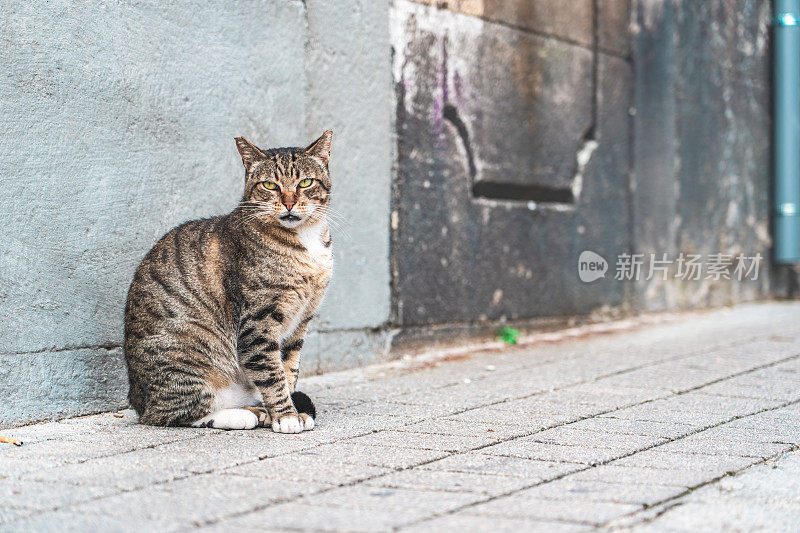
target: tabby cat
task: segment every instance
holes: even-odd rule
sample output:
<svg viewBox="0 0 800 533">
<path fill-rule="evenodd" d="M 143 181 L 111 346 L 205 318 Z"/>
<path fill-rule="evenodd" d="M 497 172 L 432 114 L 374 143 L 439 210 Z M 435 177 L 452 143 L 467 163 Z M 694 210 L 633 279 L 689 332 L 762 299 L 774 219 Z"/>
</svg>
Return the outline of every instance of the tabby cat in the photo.
<svg viewBox="0 0 800 533">
<path fill-rule="evenodd" d="M 171 230 L 151 249 L 137 269 L 128 294 L 125 315 L 125 352 L 130 382 L 129 399 L 143 423 L 153 425 L 247 429 L 270 424 L 274 432 L 295 433 L 314 428 L 315 408 L 308 396 L 295 390 L 299 369 L 299 360 L 306 330 L 326 291 L 332 273 L 331 238 L 327 220 L 331 183 L 328 167 L 332 132 L 327 131 L 307 148 L 259 149 L 240 136 L 235 140 L 245 168 L 244 196 L 237 208 L 227 215 L 188 222 Z"/>
</svg>

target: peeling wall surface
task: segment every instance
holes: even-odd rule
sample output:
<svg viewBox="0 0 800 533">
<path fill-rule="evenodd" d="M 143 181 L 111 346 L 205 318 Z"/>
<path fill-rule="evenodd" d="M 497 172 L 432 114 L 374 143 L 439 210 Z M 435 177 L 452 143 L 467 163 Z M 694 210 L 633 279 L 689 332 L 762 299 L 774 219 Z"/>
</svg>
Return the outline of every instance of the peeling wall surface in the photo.
<svg viewBox="0 0 800 533">
<path fill-rule="evenodd" d="M 203 2 L 188 10 L 179 3 L 96 2 L 4 3 L 0 8 L 3 75 L 0 79 L 0 174 L 3 191 L 0 206 L 0 424 L 116 408 L 126 403 L 127 380 L 121 348 L 124 299 L 136 265 L 162 234 L 183 221 L 230 211 L 240 199 L 244 171 L 232 138 L 241 134 L 260 146 L 306 145 L 328 127 L 335 130 L 332 163 L 336 211 L 356 223 L 334 231 L 336 277 L 308 345 L 305 371 L 358 365 L 386 354 L 384 335 L 370 332 L 389 318 L 389 192 L 392 161 L 388 5 L 368 0 L 338 2 L 265 0 L 249 3 Z M 357 191 L 362 201 L 357 205 L 346 198 Z"/>
<path fill-rule="evenodd" d="M 392 16 L 393 67 L 397 113 L 398 161 L 393 190 L 393 317 L 403 329 L 395 345 L 434 325 L 458 332 L 457 324 L 479 325 L 535 318 L 724 305 L 771 294 L 769 219 L 769 2 L 753 0 L 691 2 L 684 0 L 612 0 L 592 1 L 395 0 Z M 763 256 L 757 280 L 705 279 L 685 281 L 676 276 L 678 254 L 699 254 L 708 262 L 713 254 Z M 588 249 L 608 261 L 606 276 L 587 284 L 578 278 L 579 255 Z M 639 281 L 615 281 L 617 262 L 622 254 L 642 254 Z M 648 267 L 665 253 L 672 262 L 665 281 Z"/>
<path fill-rule="evenodd" d="M 454 3 L 453 9 L 440 9 L 425 3 L 397 0 L 392 15 L 393 65 L 397 111 L 398 162 L 393 199 L 393 266 L 395 278 L 395 319 L 405 327 L 582 314 L 602 305 L 618 306 L 623 302 L 625 286 L 618 283 L 583 284 L 577 277 L 577 258 L 583 249 L 609 256 L 629 247 L 629 179 L 630 173 L 629 112 L 633 75 L 625 37 L 599 43 L 599 35 L 628 35 L 628 17 L 595 16 L 592 2 L 514 2 Z M 607 9 L 616 2 L 600 2 L 601 14 Z"/>
<path fill-rule="evenodd" d="M 769 294 L 771 279 L 770 260 L 770 107 L 769 38 L 771 2 L 738 0 L 726 2 L 641 1 L 633 16 L 636 32 L 635 137 L 634 249 L 641 253 L 657 252 L 754 256 L 758 253 L 765 257 L 758 279 L 736 284 L 724 279 L 685 282 L 654 279 L 638 286 L 637 306 L 647 309 L 668 309 L 724 305 Z"/>
<path fill-rule="evenodd" d="M 261 147 L 305 144 L 328 128 L 334 129 L 333 154 L 335 270 L 329 294 L 304 346 L 304 373 L 354 367 L 392 356 L 426 331 L 477 328 L 556 317 L 719 305 L 762 297 L 774 291 L 769 259 L 769 2 L 762 0 L 449 0 L 260 0 L 242 4 L 213 0 L 185 9 L 179 2 L 55 2 L 43 4 L 5 3 L 0 8 L 3 75 L 0 79 L 0 247 L 0 425 L 116 408 L 126 403 L 127 381 L 121 347 L 124 299 L 136 265 L 162 234 L 182 221 L 230 211 L 240 197 L 244 172 L 232 138 L 241 134 Z M 755 282 L 652 280 L 614 281 L 615 260 L 621 253 L 763 254 L 764 262 Z M 578 257 L 589 249 L 610 263 L 605 277 L 587 284 L 578 278 Z"/>
</svg>

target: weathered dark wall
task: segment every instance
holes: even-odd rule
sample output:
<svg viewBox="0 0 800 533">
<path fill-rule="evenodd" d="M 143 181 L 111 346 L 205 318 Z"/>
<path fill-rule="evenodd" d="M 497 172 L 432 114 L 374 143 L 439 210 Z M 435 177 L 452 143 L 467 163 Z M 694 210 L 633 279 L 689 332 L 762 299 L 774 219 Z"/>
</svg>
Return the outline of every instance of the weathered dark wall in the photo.
<svg viewBox="0 0 800 533">
<path fill-rule="evenodd" d="M 397 113 L 398 153 L 393 195 L 393 298 L 395 322 L 409 329 L 446 324 L 491 324 L 501 320 L 588 314 L 600 309 L 645 310 L 711 306 L 769 295 L 769 104 L 768 37 L 770 4 L 766 1 L 612 0 L 588 1 L 396 0 L 393 10 L 392 35 Z M 675 260 L 679 253 L 763 255 L 765 259 L 757 281 L 718 280 L 680 281 L 671 267 L 667 281 L 645 280 L 651 252 Z M 595 251 L 609 261 L 607 277 L 588 284 L 578 280 L 577 259 L 583 250 Z M 645 254 L 639 282 L 614 280 L 616 258 L 623 253 Z"/>
<path fill-rule="evenodd" d="M 392 38 L 395 48 L 394 70 L 397 101 L 398 160 L 393 199 L 393 255 L 395 320 L 406 326 L 582 314 L 602 305 L 622 305 L 625 288 L 622 284 L 582 284 L 574 269 L 580 251 L 587 249 L 609 256 L 629 247 L 629 110 L 632 92 L 632 73 L 629 52 L 627 3 L 603 2 L 596 15 L 592 2 L 572 2 L 556 7 L 553 2 L 506 2 L 504 11 L 487 2 L 484 11 L 454 4 L 452 11 L 401 0 L 395 3 Z"/>
<path fill-rule="evenodd" d="M 669 1 L 640 1 L 634 14 L 636 79 L 634 152 L 635 156 L 634 208 L 635 250 L 642 253 L 659 252 L 704 254 L 761 254 L 765 259 L 757 281 L 706 280 L 682 282 L 673 278 L 665 282 L 656 278 L 639 286 L 637 305 L 649 309 L 669 309 L 721 305 L 758 297 L 770 293 L 770 229 L 769 224 L 770 152 L 769 22 L 771 10 L 769 1 L 741 0 L 698 2 L 673 0 Z"/>
</svg>

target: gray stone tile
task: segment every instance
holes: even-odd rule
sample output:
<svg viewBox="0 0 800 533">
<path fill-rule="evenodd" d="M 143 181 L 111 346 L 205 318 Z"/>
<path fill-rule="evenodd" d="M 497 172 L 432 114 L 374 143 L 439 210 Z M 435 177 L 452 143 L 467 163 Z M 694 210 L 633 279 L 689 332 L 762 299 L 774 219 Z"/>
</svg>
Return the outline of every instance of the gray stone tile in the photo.
<svg viewBox="0 0 800 533">
<path fill-rule="evenodd" d="M 641 510 L 642 505 L 589 501 L 584 502 L 580 505 L 576 505 L 574 501 L 565 501 L 538 499 L 521 494 L 516 494 L 473 506 L 464 510 L 464 514 L 475 515 L 497 516 L 505 518 L 510 517 L 532 518 L 537 519 L 567 521 L 583 524 L 598 525 L 619 517 Z"/>
<path fill-rule="evenodd" d="M 721 438 L 734 438 L 738 440 L 744 440 L 758 442 L 787 442 L 800 445 L 800 424 L 796 423 L 797 418 L 794 414 L 790 419 L 780 418 L 748 417 L 731 422 L 715 429 Z"/>
<path fill-rule="evenodd" d="M 393 469 L 405 468 L 447 456 L 447 452 L 432 450 L 426 450 L 388 446 L 359 445 L 348 442 L 339 442 L 319 446 L 313 450 L 326 457 L 335 457 L 348 464 L 365 464 Z"/>
<path fill-rule="evenodd" d="M 92 485 L 109 486 L 128 490 L 188 475 L 193 472 L 201 473 L 255 461 L 262 457 L 278 455 L 314 447 L 316 443 L 304 440 L 302 435 L 278 435 L 267 429 L 249 431 L 235 431 L 219 433 L 168 443 L 163 445 L 57 467 L 52 469 L 38 469 L 22 475 L 26 479 L 45 481 L 56 479 Z"/>
<path fill-rule="evenodd" d="M 709 481 L 717 477 L 716 473 L 702 470 L 691 469 L 690 467 L 668 469 L 670 470 L 643 467 L 617 466 L 613 464 L 599 466 L 570 475 L 570 479 L 578 481 L 598 481 L 610 483 L 621 483 L 639 485 L 649 485 L 653 484 L 670 485 L 685 487 L 692 487 Z"/>
<path fill-rule="evenodd" d="M 599 447 L 617 449 L 642 449 L 666 441 L 664 437 L 624 434 L 605 434 L 594 431 L 580 430 L 571 424 L 533 434 L 528 438 L 536 442 L 569 446 Z"/>
<path fill-rule="evenodd" d="M 342 487 L 315 496 L 307 501 L 307 505 L 318 505 L 324 507 L 337 507 L 353 509 L 364 511 L 376 511 L 389 510 L 402 513 L 409 522 L 477 502 L 483 499 L 482 495 L 470 493 L 450 492 L 427 490 L 420 490 L 367 486 L 363 486 Z"/>
<path fill-rule="evenodd" d="M 800 469 L 796 468 L 788 470 L 783 466 L 772 463 L 764 468 L 741 472 L 737 475 L 723 478 L 716 483 L 706 487 L 694 497 L 699 501 L 712 501 L 720 499 L 738 500 L 743 502 L 764 503 L 792 503 L 800 505 L 800 498 L 798 492 Z"/>
<path fill-rule="evenodd" d="M 778 426 L 774 424 L 769 428 L 760 428 L 748 427 L 744 425 L 737 425 L 733 422 L 705 430 L 700 434 L 703 439 L 714 439 L 725 442 L 748 443 L 783 443 L 796 444 L 800 443 L 800 425 L 787 424 L 782 426 Z"/>
<path fill-rule="evenodd" d="M 612 464 L 618 466 L 626 466 L 643 467 L 668 470 L 691 468 L 721 475 L 728 472 L 740 470 L 760 461 L 760 458 L 719 455 L 691 454 L 665 451 L 659 448 L 639 452 L 633 455 L 616 460 Z"/>
<path fill-rule="evenodd" d="M 565 427 L 599 432 L 614 435 L 640 435 L 672 438 L 694 432 L 699 426 L 666 422 L 644 421 L 605 417 L 598 417 L 582 420 Z"/>
<path fill-rule="evenodd" d="M 74 438 L 75 434 L 75 429 L 74 425 L 61 422 L 47 422 L 43 423 L 13 428 L 9 428 L 1 430 L 3 436 L 9 437 L 19 440 L 28 445 L 48 440 L 67 439 Z M 92 430 L 88 427 L 83 434 L 86 435 Z M 0 456 L 4 454 L 4 449 L 0 449 Z M 98 430 L 101 428 L 97 427 L 91 429 Z"/>
<path fill-rule="evenodd" d="M 532 483 L 557 477 L 572 472 L 587 468 L 581 464 L 526 459 L 508 456 L 496 456 L 477 453 L 467 453 L 454 455 L 420 466 L 421 469 L 442 471 L 461 472 L 519 477 L 528 480 Z"/>
<path fill-rule="evenodd" d="M 106 487 L 79 485 L 73 484 L 65 485 L 64 480 L 50 479 L 44 482 L 30 481 L 7 478 L 0 480 L 0 500 L 2 507 L 27 509 L 39 511 L 55 509 L 105 496 L 114 493 L 113 489 Z"/>
<path fill-rule="evenodd" d="M 366 415 L 387 415 L 401 417 L 410 422 L 416 422 L 423 419 L 446 415 L 454 411 L 454 409 L 448 407 L 429 405 L 414 405 L 392 402 L 381 402 L 364 403 L 347 409 L 345 412 Z"/>
<path fill-rule="evenodd" d="M 531 397 L 507 402 L 498 406 L 506 409 L 518 415 L 522 413 L 529 413 L 535 416 L 545 416 L 563 418 L 574 420 L 595 415 L 607 411 L 609 407 L 596 405 L 589 403 L 568 402 L 556 400 L 552 401 L 548 400 L 546 395 L 538 395 Z"/>
<path fill-rule="evenodd" d="M 557 391 L 550 392 L 540 396 L 541 400 L 563 403 L 578 403 L 591 405 L 603 409 L 617 408 L 635 404 L 654 399 L 670 394 L 666 389 L 630 387 L 605 387 L 601 381 L 573 386 Z"/>
<path fill-rule="evenodd" d="M 317 447 L 307 450 L 299 451 L 292 454 L 268 458 L 222 470 L 221 473 L 267 479 L 298 481 L 303 481 L 316 483 L 343 484 L 392 472 L 390 469 L 362 463 L 352 463 L 344 462 L 341 457 L 321 451 Z"/>
<path fill-rule="evenodd" d="M 224 520 L 213 526 L 201 530 L 224 533 L 234 531 L 251 531 L 258 530 L 279 531 L 284 528 L 290 531 L 341 531 L 371 533 L 378 531 L 390 531 L 396 526 L 408 522 L 410 518 L 403 512 L 390 509 L 372 509 L 368 512 L 355 511 L 351 508 L 328 507 L 310 502 L 306 503 L 287 503 L 271 506 L 263 510 L 248 513 L 238 517 Z"/>
<path fill-rule="evenodd" d="M 403 417 L 386 415 L 357 414 L 343 411 L 320 416 L 316 420 L 317 424 L 313 431 L 305 432 L 300 435 L 305 442 L 328 443 L 342 440 L 376 431 L 387 429 L 402 429 L 415 421 Z"/>
<path fill-rule="evenodd" d="M 133 517 L 127 512 L 117 516 L 109 516 L 80 513 L 69 511 L 53 511 L 55 512 L 37 513 L 20 520 L 0 525 L 0 532 L 34 531 L 39 532 L 67 533 L 71 532 L 80 533 L 99 531 L 121 533 L 127 532 L 136 533 L 143 531 L 176 531 L 190 527 L 190 523 L 184 523 L 171 519 L 166 516 L 156 520 L 145 519 L 141 517 Z"/>
<path fill-rule="evenodd" d="M 701 434 L 674 441 L 660 446 L 659 450 L 696 454 L 766 458 L 790 449 L 792 445 L 786 444 L 758 442 L 724 441 L 716 439 L 711 436 L 707 438 Z"/>
<path fill-rule="evenodd" d="M 796 383 L 753 379 L 741 379 L 735 378 L 733 379 L 705 386 L 700 390 L 706 393 L 730 397 L 736 397 L 782 401 L 793 401 L 798 399 L 798 388 Z"/>
<path fill-rule="evenodd" d="M 509 476 L 460 472 L 455 472 L 415 468 L 398 472 L 394 472 L 368 481 L 364 484 L 373 486 L 451 492 L 467 492 L 493 496 L 507 493 L 530 485 L 531 481 L 525 478 Z"/>
<path fill-rule="evenodd" d="M 628 523 L 641 531 L 681 530 L 692 531 L 707 529 L 710 523 L 722 530 L 753 531 L 795 531 L 800 515 L 800 502 L 797 498 L 800 475 L 800 453 L 792 452 L 745 470 L 733 476 L 727 476 L 716 482 L 697 489 L 675 501 L 673 506 L 654 509 L 650 524 L 640 525 L 635 521 Z"/>
<path fill-rule="evenodd" d="M 489 383 L 481 381 L 467 383 L 458 383 L 449 386 L 421 391 L 403 395 L 402 399 L 397 399 L 405 404 L 429 406 L 455 411 L 467 408 L 475 407 L 512 399 L 525 393 L 502 386 L 493 386 Z"/>
<path fill-rule="evenodd" d="M 686 491 L 685 487 L 677 486 L 649 484 L 612 483 L 599 481 L 580 481 L 567 477 L 524 490 L 518 495 L 532 498 L 581 502 L 590 501 L 650 505 L 672 498 Z"/>
<path fill-rule="evenodd" d="M 574 420 L 580 417 L 548 413 L 544 408 L 540 412 L 524 410 L 510 409 L 507 403 L 501 406 L 493 406 L 478 408 L 455 414 L 446 416 L 442 418 L 465 422 L 475 422 L 485 424 L 504 424 L 524 427 L 532 431 L 550 427 Z"/>
<path fill-rule="evenodd" d="M 758 505 L 745 501 L 723 501 L 710 502 L 689 501 L 670 508 L 654 522 L 636 527 L 636 531 L 651 533 L 667 531 L 693 532 L 698 531 L 747 531 L 796 531 L 800 512 L 800 504 L 784 503 L 777 503 Z"/>
<path fill-rule="evenodd" d="M 227 475 L 206 474 L 192 477 L 105 498 L 70 508 L 76 512 L 89 515 L 113 516 L 134 523 L 141 518 L 156 520 L 162 517 L 167 517 L 185 524 L 199 524 L 266 506 L 270 502 L 288 498 L 294 499 L 330 487 L 322 484 L 281 480 L 273 480 Z"/>
<path fill-rule="evenodd" d="M 744 398 L 721 396 L 705 393 L 701 391 L 690 392 L 654 401 L 648 404 L 655 408 L 666 407 L 681 411 L 702 410 L 710 412 L 723 413 L 733 416 L 753 413 L 765 409 L 778 406 L 781 402 L 773 400 L 753 398 Z"/>
<path fill-rule="evenodd" d="M 323 415 L 329 413 L 347 409 L 358 405 L 365 402 L 363 399 L 351 398 L 337 394 L 331 394 L 330 392 L 316 393 L 309 391 L 306 393 L 311 397 L 315 404 L 318 413 Z"/>
<path fill-rule="evenodd" d="M 589 444 L 566 445 L 537 442 L 535 436 L 517 439 L 480 449 L 481 454 L 508 456 L 545 461 L 580 463 L 590 465 L 608 461 L 631 452 L 638 448 L 633 444 L 627 447 L 623 444 L 614 448 L 593 446 Z"/>
<path fill-rule="evenodd" d="M 581 533 L 595 530 L 592 526 L 570 523 L 520 518 L 508 518 L 493 516 L 482 516 L 459 514 L 453 514 L 421 522 L 412 526 L 400 528 L 400 531 L 407 532 L 454 531 L 490 531 L 494 533 L 517 533 L 521 531 L 537 531 L 557 533 Z"/>
<path fill-rule="evenodd" d="M 495 437 L 484 435 L 471 437 L 467 436 L 442 435 L 426 433 L 419 433 L 407 431 L 384 430 L 364 436 L 351 439 L 347 442 L 369 445 L 389 445 L 393 446 L 426 450 L 438 450 L 452 452 L 461 452 L 466 451 L 497 442 Z"/>
<path fill-rule="evenodd" d="M 150 448 L 74 464 L 64 465 L 44 470 L 38 470 L 24 474 L 22 478 L 28 480 L 60 482 L 65 487 L 74 484 L 93 486 L 108 487 L 120 490 L 130 490 L 173 479 L 190 475 L 189 471 L 195 460 L 191 455 L 171 455 L 161 453 L 157 450 Z"/>
<path fill-rule="evenodd" d="M 309 435 L 313 432 L 306 432 L 299 434 L 277 434 L 266 428 L 260 428 L 248 431 L 228 431 L 191 440 L 169 443 L 153 449 L 153 458 L 163 457 L 166 461 L 176 457 L 186 458 L 184 470 L 201 473 L 237 465 L 267 457 L 281 455 L 311 448 L 319 445 Z"/>
<path fill-rule="evenodd" d="M 734 418 L 725 413 L 704 411 L 682 411 L 663 406 L 659 408 L 646 405 L 642 405 L 611 412 L 598 416 L 603 417 L 649 422 L 658 422 L 674 424 L 685 424 L 702 427 L 708 427 L 728 421 Z"/>
<path fill-rule="evenodd" d="M 37 513 L 35 510 L 31 509 L 6 507 L 6 506 L 0 506 L 0 531 L 18 531 L 23 530 L 20 528 L 15 528 L 14 523 Z M 9 526 L 3 526 L 7 524 Z"/>
<path fill-rule="evenodd" d="M 10 448 L 2 454 L 0 464 L 0 475 L 9 476 L 16 476 L 29 472 L 40 471 L 61 465 L 75 463 L 101 457 L 124 453 L 134 449 L 130 441 L 124 441 L 118 442 L 112 439 L 103 439 L 90 446 L 79 440 L 80 435 L 74 435 L 73 439 L 65 439 L 49 440 L 24 445 L 20 447 L 13 446 L 6 446 Z"/>
<path fill-rule="evenodd" d="M 503 440 L 526 435 L 532 431 L 523 425 L 516 426 L 512 425 L 458 421 L 445 418 L 438 418 L 423 421 L 400 428 L 400 431 L 406 431 L 444 435 L 452 435 L 469 436 L 493 438 L 499 440 Z"/>
<path fill-rule="evenodd" d="M 134 450 L 180 441 L 186 441 L 210 435 L 221 434 L 220 430 L 201 428 L 167 428 L 139 425 L 100 427 L 85 435 L 80 431 L 80 441 L 90 448 L 100 447 L 113 444 L 126 450 Z"/>
<path fill-rule="evenodd" d="M 800 415 L 800 410 L 796 409 L 799 404 L 795 403 L 751 415 L 738 418 L 730 423 L 730 425 L 740 425 L 746 427 L 769 428 L 789 424 L 797 420 Z"/>
<path fill-rule="evenodd" d="M 675 392 L 686 390 L 703 385 L 711 381 L 725 376 L 725 372 L 700 369 L 689 371 L 677 368 L 673 362 L 665 362 L 653 366 L 637 369 L 627 373 L 615 375 L 598 380 L 603 386 L 612 387 L 618 386 L 623 387 L 664 388 Z"/>
</svg>

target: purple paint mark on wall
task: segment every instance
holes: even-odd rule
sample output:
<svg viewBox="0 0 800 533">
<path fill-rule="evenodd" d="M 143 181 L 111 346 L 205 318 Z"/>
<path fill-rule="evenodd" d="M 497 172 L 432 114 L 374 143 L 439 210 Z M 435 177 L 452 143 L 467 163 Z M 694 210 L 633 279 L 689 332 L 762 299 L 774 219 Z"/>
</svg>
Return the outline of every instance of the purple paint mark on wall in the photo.
<svg viewBox="0 0 800 533">
<path fill-rule="evenodd" d="M 453 81 L 455 96 L 454 95 L 455 102 L 458 106 L 462 106 L 465 102 L 464 87 L 464 82 L 462 77 L 459 72 L 456 71 L 453 76 Z"/>
<path fill-rule="evenodd" d="M 445 35 L 442 42 L 442 58 L 439 82 L 442 92 L 442 99 L 444 103 L 449 103 L 448 70 L 448 37 Z"/>
<path fill-rule="evenodd" d="M 443 114 L 445 105 L 449 102 L 448 69 L 448 39 L 446 35 L 442 41 L 441 62 L 437 74 L 437 86 L 432 100 L 431 119 L 434 132 L 437 141 L 437 145 L 440 149 L 444 149 L 446 139 L 444 129 L 444 118 Z"/>
</svg>

